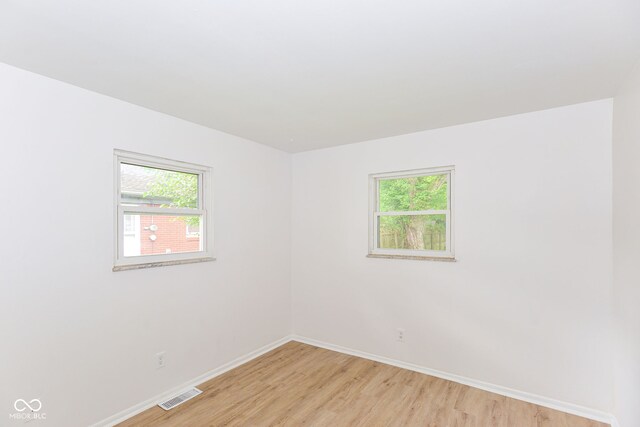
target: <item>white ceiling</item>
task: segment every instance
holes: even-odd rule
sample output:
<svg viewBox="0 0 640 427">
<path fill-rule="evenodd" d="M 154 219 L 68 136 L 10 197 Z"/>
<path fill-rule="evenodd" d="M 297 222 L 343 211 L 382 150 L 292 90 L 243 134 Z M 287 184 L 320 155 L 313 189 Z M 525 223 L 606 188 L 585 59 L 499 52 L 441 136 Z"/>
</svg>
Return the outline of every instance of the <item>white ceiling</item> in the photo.
<svg viewBox="0 0 640 427">
<path fill-rule="evenodd" d="M 367 140 L 613 96 L 620 82 L 640 55 L 640 0 L 385 0 L 206 0 L 0 0 L 0 61 L 210 127 L 293 152 Z"/>
</svg>

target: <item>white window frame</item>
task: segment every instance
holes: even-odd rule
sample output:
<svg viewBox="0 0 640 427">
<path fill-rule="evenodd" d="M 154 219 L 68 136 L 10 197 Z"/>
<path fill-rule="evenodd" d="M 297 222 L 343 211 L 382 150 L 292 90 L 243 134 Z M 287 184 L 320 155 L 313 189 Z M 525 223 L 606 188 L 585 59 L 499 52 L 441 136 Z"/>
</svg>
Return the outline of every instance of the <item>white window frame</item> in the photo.
<svg viewBox="0 0 640 427">
<path fill-rule="evenodd" d="M 451 261 L 455 261 L 454 242 L 454 199 L 453 195 L 455 168 L 454 166 L 439 167 L 371 174 L 369 176 L 369 246 L 368 257 L 383 258 L 417 259 Z M 446 218 L 446 251 L 437 251 L 401 249 L 382 249 L 378 247 L 378 230 L 379 218 L 383 216 L 406 215 L 424 215 L 427 214 L 444 214 Z M 379 212 L 379 183 L 383 180 L 406 178 L 447 174 L 448 209 L 442 210 Z"/>
<path fill-rule="evenodd" d="M 113 271 L 116 271 L 209 261 L 214 261 L 213 235 L 212 192 L 213 187 L 212 176 L 212 169 L 206 166 L 121 150 L 114 150 L 114 232 L 115 236 L 114 245 L 114 264 Z M 202 250 L 195 252 L 148 255 L 129 257 L 124 257 L 124 215 L 144 215 L 144 214 L 183 215 L 201 215 L 201 231 L 200 242 Z M 131 206 L 123 205 L 121 199 L 121 167 L 122 163 L 194 174 L 198 175 L 198 198 L 199 204 L 196 209 L 188 208 L 167 208 L 144 206 Z"/>
</svg>

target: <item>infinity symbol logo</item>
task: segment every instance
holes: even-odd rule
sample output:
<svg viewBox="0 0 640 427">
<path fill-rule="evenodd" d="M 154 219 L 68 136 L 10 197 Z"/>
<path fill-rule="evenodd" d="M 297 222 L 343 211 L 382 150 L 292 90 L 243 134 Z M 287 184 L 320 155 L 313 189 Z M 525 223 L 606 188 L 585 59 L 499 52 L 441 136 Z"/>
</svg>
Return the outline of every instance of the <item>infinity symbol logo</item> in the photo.
<svg viewBox="0 0 640 427">
<path fill-rule="evenodd" d="M 34 399 L 28 402 L 23 399 L 17 399 L 14 403 L 14 408 L 19 412 L 24 412 L 27 408 L 34 412 L 39 412 L 42 407 L 42 402 L 38 399 Z"/>
</svg>

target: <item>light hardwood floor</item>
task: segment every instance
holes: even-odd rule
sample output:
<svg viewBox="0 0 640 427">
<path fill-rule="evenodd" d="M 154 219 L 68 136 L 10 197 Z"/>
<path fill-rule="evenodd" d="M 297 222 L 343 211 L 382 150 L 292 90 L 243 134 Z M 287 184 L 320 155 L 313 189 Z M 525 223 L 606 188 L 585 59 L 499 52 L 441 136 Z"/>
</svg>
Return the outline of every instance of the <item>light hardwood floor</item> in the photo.
<svg viewBox="0 0 640 427">
<path fill-rule="evenodd" d="M 154 407 L 124 422 L 120 426 L 300 426 L 406 426 L 459 427 L 463 426 L 536 427 L 548 426 L 569 427 L 604 427 L 604 424 L 419 373 L 295 342 L 290 342 L 254 360 L 200 385 L 202 394 L 170 411 Z"/>
</svg>

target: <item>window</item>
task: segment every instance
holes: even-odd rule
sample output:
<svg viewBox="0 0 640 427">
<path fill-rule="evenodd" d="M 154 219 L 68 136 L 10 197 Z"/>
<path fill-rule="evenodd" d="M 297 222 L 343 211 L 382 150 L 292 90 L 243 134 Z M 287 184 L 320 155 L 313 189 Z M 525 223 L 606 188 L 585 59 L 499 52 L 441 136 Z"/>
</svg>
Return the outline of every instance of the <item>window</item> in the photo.
<svg viewBox="0 0 640 427">
<path fill-rule="evenodd" d="M 452 194 L 454 167 L 449 167 L 436 168 L 370 175 L 370 222 L 369 257 L 454 260 L 453 239 Z"/>
<path fill-rule="evenodd" d="M 114 271 L 213 260 L 212 252 L 211 181 L 211 171 L 208 167 L 117 150 L 115 150 L 115 227 L 116 239 Z"/>
</svg>

